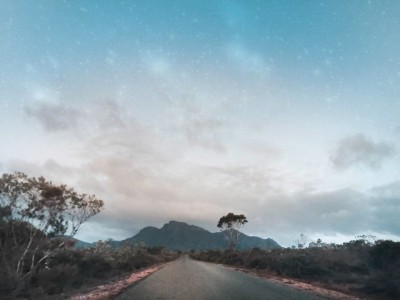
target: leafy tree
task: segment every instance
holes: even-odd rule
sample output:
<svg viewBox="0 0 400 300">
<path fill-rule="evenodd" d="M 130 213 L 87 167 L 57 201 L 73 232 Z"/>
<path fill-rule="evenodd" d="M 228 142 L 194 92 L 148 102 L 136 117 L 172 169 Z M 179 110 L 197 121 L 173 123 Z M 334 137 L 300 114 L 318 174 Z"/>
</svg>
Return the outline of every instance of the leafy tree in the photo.
<svg viewBox="0 0 400 300">
<path fill-rule="evenodd" d="M 323 242 L 322 243 L 322 239 L 318 238 L 316 242 L 313 241 L 309 243 L 309 248 L 328 248 L 329 245 Z"/>
<path fill-rule="evenodd" d="M 248 222 L 247 218 L 242 214 L 238 215 L 236 215 L 232 213 L 228 213 L 227 215 L 220 218 L 217 227 L 221 229 L 220 230 L 225 232 L 227 240 L 228 240 L 228 248 L 232 250 L 235 249 L 236 246 L 238 242 L 240 234 L 239 230 L 241 226 L 242 226 Z"/>
<path fill-rule="evenodd" d="M 52 254 L 66 245 L 77 232 L 82 224 L 102 210 L 103 206 L 103 201 L 96 198 L 95 195 L 79 194 L 65 185 L 56 185 L 42 177 L 34 178 L 18 172 L 13 174 L 3 174 L 0 178 L 0 269 L 4 269 L 1 275 L 7 278 L 29 278 Z"/>
</svg>

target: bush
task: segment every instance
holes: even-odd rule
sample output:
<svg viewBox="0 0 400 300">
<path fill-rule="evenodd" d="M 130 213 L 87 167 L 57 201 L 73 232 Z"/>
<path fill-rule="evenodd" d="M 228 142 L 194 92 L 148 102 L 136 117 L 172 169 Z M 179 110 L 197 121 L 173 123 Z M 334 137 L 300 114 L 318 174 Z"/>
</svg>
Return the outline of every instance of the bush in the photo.
<svg viewBox="0 0 400 300">
<path fill-rule="evenodd" d="M 165 248 L 163 247 L 152 247 L 147 249 L 147 253 L 151 254 L 152 255 L 161 255 L 165 250 Z"/>
<path fill-rule="evenodd" d="M 91 254 L 86 255 L 82 260 L 78 262 L 79 269 L 82 275 L 86 277 L 90 277 L 99 278 L 103 277 L 106 274 L 112 269 L 111 265 L 107 260 L 107 258 L 97 254 L 89 253 Z"/>
<path fill-rule="evenodd" d="M 40 290 L 46 294 L 50 295 L 54 295 L 63 293 L 67 289 L 76 288 L 80 286 L 82 282 L 79 280 L 82 280 L 79 267 L 75 264 L 61 264 L 57 265 L 50 269 L 43 269 L 33 276 L 31 282 L 31 288 L 40 287 Z"/>
<path fill-rule="evenodd" d="M 400 299 L 400 243 L 389 241 L 380 241 L 374 244 L 365 240 L 359 240 L 339 245 L 299 249 L 282 249 L 264 250 L 256 248 L 240 252 L 234 251 L 207 251 L 190 253 L 192 258 L 211 262 L 228 264 L 235 266 L 267 270 L 280 275 L 304 280 L 315 281 L 341 288 L 347 287 L 348 291 L 363 292 L 378 299 Z"/>
<path fill-rule="evenodd" d="M 369 253 L 370 257 L 369 257 L 371 265 L 375 268 L 380 269 L 388 269 L 386 268 L 392 269 L 394 265 L 399 264 L 400 258 L 400 242 L 386 241 L 380 241 L 374 246 L 370 249 Z"/>
<path fill-rule="evenodd" d="M 380 241 L 369 250 L 370 258 L 369 256 L 370 265 L 373 269 L 372 275 L 369 279 L 365 287 L 365 291 L 373 295 L 383 295 L 388 299 L 400 299 L 400 243 L 391 241 Z"/>
</svg>

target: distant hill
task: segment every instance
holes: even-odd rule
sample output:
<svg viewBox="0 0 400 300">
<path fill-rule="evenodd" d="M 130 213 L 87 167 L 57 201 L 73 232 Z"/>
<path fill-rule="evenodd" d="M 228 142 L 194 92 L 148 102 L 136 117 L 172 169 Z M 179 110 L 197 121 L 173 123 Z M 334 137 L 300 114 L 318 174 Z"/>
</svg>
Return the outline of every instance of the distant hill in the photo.
<svg viewBox="0 0 400 300">
<path fill-rule="evenodd" d="M 90 243 L 79 240 L 78 239 L 74 239 L 75 241 L 75 247 L 79 249 L 88 248 L 93 247 L 94 245 L 94 243 Z"/>
<path fill-rule="evenodd" d="M 225 249 L 227 246 L 227 242 L 223 232 L 212 233 L 200 227 L 176 221 L 171 221 L 165 225 L 160 229 L 151 226 L 143 228 L 139 233 L 132 237 L 118 242 L 112 243 L 117 246 L 127 242 L 131 243 L 144 242 L 146 246 L 162 246 L 171 250 L 196 250 L 219 249 Z M 241 234 L 239 240 L 237 247 L 238 250 L 253 248 L 257 247 L 263 249 L 282 248 L 279 244 L 272 239 L 264 239 L 257 237 Z"/>
<path fill-rule="evenodd" d="M 64 236 L 66 239 L 71 241 L 74 242 L 74 247 L 80 249 L 93 247 L 95 244 L 96 243 L 91 243 L 82 241 L 73 237 L 65 236 Z"/>
</svg>

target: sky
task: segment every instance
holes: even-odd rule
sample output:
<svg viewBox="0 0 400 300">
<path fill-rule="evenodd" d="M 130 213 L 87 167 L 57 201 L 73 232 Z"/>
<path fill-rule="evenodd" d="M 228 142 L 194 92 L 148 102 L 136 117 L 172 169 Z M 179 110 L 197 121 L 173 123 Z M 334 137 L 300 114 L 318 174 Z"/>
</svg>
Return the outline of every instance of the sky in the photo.
<svg viewBox="0 0 400 300">
<path fill-rule="evenodd" d="M 218 219 L 229 212 L 245 215 L 249 221 L 243 229 L 246 234 L 272 238 L 284 246 L 292 246 L 301 233 L 311 242 L 319 238 L 326 242 L 342 243 L 360 235 L 372 235 L 379 239 L 400 240 L 400 156 L 400 1 L 254 1 L 250 0 L 150 1 L 33 1 L 1 0 L 0 8 L 0 172 L 7 173 L 21 171 L 30 176 L 42 176 L 56 183 L 65 183 L 81 193 L 94 194 L 105 201 L 105 210 L 85 223 L 76 237 L 89 242 L 110 238 L 118 240 L 130 237 L 146 226 L 160 227 L 170 220 L 183 221 L 216 232 Z"/>
</svg>

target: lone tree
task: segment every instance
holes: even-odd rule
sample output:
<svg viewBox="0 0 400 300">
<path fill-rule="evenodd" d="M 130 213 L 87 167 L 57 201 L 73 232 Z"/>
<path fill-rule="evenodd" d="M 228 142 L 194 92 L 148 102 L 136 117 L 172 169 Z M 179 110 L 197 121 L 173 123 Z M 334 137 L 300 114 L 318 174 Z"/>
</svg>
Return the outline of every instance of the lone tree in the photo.
<svg viewBox="0 0 400 300">
<path fill-rule="evenodd" d="M 0 266 L 2 279 L 19 282 L 24 278 L 29 279 L 46 261 L 51 255 L 68 244 L 84 222 L 101 211 L 103 207 L 103 201 L 96 198 L 95 195 L 79 194 L 65 185 L 56 185 L 42 177 L 36 178 L 31 178 L 21 172 L 12 174 L 3 174 L 0 178 Z"/>
<path fill-rule="evenodd" d="M 235 249 L 236 246 L 238 242 L 240 234 L 239 230 L 241 226 L 248 222 L 246 217 L 242 214 L 240 215 L 236 215 L 232 213 L 229 213 L 225 216 L 221 217 L 217 225 L 217 227 L 221 229 L 220 230 L 225 232 L 226 237 L 228 241 L 228 248 L 232 250 Z"/>
</svg>

